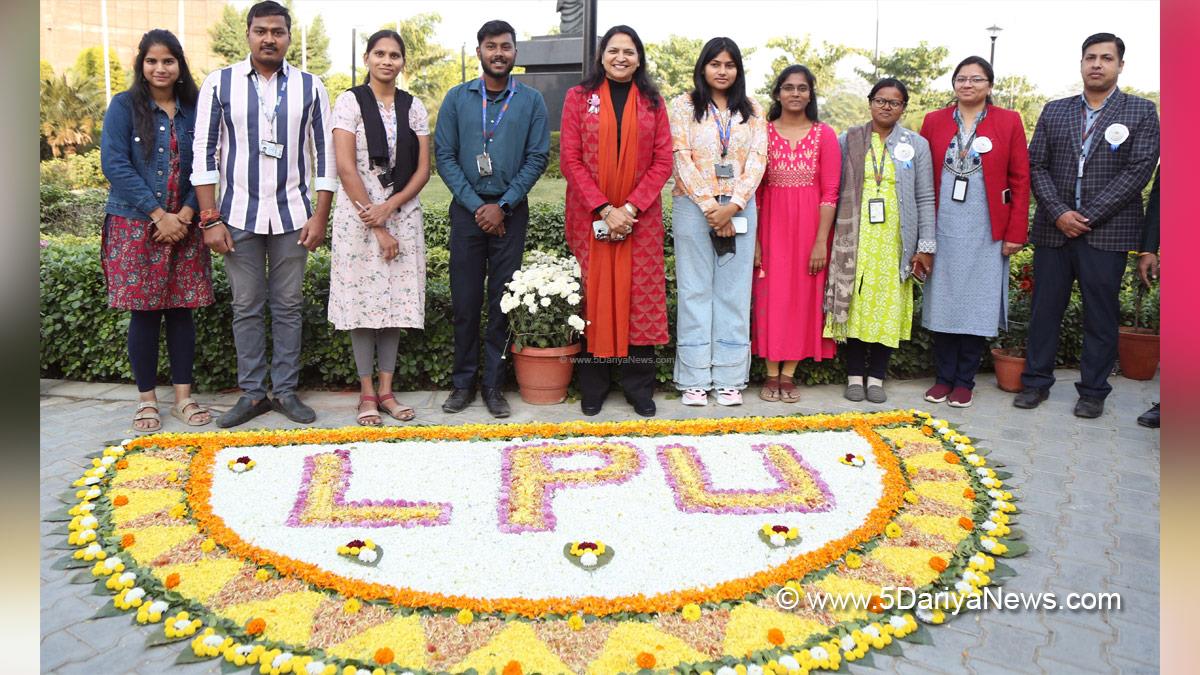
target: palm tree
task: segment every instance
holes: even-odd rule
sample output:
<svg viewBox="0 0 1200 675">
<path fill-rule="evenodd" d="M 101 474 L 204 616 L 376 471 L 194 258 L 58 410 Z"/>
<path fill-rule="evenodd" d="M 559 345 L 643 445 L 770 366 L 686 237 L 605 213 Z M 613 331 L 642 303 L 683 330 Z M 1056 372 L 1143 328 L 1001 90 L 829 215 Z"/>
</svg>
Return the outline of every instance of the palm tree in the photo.
<svg viewBox="0 0 1200 675">
<path fill-rule="evenodd" d="M 63 75 L 40 81 L 40 132 L 55 157 L 73 154 L 81 148 L 92 143 L 102 119 L 104 108 L 102 94 L 94 81 L 69 71 Z"/>
</svg>

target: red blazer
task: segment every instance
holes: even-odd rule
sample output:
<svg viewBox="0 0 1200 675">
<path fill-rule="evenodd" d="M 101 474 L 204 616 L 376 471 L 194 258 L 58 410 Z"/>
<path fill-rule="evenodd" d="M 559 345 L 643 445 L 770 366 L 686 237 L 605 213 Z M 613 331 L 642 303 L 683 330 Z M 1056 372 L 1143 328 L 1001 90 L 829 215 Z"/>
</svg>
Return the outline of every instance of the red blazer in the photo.
<svg viewBox="0 0 1200 675">
<path fill-rule="evenodd" d="M 639 97 L 637 108 L 638 128 L 638 155 L 634 189 L 627 200 L 639 210 L 632 237 L 632 282 L 630 304 L 630 345 L 664 345 L 668 340 L 664 256 L 664 233 L 661 192 L 673 169 L 672 138 L 665 102 L 660 98 L 656 110 L 645 97 Z M 596 218 L 594 210 L 609 201 L 599 189 L 598 180 L 599 113 L 588 112 L 590 93 L 577 86 L 568 91 L 563 106 L 560 142 L 560 169 L 566 181 L 566 241 L 580 264 L 583 278 L 586 283 L 591 242 L 595 240 L 591 224 Z"/>
<path fill-rule="evenodd" d="M 982 169 L 991 223 L 993 240 L 1025 244 L 1029 228 L 1030 170 L 1028 151 L 1023 123 L 1019 113 L 989 104 L 985 118 L 979 125 L 977 137 L 988 137 L 992 142 L 992 150 L 982 154 Z M 935 196 L 940 199 L 940 183 L 942 178 L 945 154 L 958 128 L 953 116 L 956 105 L 929 112 L 924 119 L 920 133 L 929 143 L 934 165 Z M 1012 190 L 1010 203 L 1003 203 L 1002 192 L 1006 189 Z"/>
</svg>

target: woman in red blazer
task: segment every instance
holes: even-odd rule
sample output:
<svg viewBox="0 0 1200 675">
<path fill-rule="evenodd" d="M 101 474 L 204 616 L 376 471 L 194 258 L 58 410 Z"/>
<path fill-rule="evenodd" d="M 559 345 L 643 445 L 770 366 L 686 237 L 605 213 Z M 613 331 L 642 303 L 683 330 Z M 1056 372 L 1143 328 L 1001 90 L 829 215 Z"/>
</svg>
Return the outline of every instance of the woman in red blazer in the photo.
<svg viewBox="0 0 1200 675">
<path fill-rule="evenodd" d="M 924 288 L 922 325 L 932 332 L 937 375 L 935 385 L 925 393 L 926 401 L 945 402 L 954 407 L 970 407 L 974 382 L 987 341 L 1007 325 L 1008 256 L 1021 249 L 1027 238 L 1030 191 L 1028 153 L 1024 127 L 1019 113 L 994 106 L 990 96 L 995 75 L 988 61 L 973 55 L 957 65 L 952 77 L 956 100 L 951 106 L 927 113 L 920 133 L 929 143 L 935 166 L 934 176 L 937 201 L 937 261 Z"/>
<path fill-rule="evenodd" d="M 609 29 L 602 39 L 591 75 L 567 93 L 563 108 L 560 145 L 560 166 L 566 182 L 566 239 L 582 270 L 586 325 L 583 357 L 577 364 L 583 414 L 597 415 L 610 388 L 610 363 L 620 363 L 624 395 L 639 415 L 654 416 L 653 394 L 655 381 L 654 346 L 668 342 L 661 191 L 672 171 L 672 140 L 667 111 L 657 88 L 647 75 L 644 45 L 633 28 L 621 25 Z"/>
</svg>

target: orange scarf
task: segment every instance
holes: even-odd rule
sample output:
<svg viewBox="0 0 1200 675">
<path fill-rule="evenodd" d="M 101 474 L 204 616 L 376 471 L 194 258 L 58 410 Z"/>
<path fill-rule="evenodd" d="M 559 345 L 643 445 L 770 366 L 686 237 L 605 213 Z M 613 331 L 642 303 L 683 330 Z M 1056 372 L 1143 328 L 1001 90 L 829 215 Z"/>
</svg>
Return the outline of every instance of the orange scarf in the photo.
<svg viewBox="0 0 1200 675">
<path fill-rule="evenodd" d="M 588 324 L 585 330 L 589 352 L 600 358 L 628 356 L 631 277 L 632 240 L 628 237 L 620 242 L 592 240 L 588 275 L 586 281 L 586 302 L 585 313 Z M 637 112 L 638 88 L 632 85 L 622 113 L 619 153 L 616 144 L 617 123 L 607 79 L 598 90 L 601 98 L 599 131 L 598 166 L 599 188 L 615 208 L 623 207 L 634 186 L 638 155 Z"/>
</svg>

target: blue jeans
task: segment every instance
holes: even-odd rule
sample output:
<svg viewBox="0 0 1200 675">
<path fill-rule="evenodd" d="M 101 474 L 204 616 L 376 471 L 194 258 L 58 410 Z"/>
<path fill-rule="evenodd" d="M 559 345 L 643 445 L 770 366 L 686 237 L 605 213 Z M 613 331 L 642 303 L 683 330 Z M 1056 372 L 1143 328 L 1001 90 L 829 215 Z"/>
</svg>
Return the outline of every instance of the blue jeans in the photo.
<svg viewBox="0 0 1200 675">
<path fill-rule="evenodd" d="M 747 232 L 735 235 L 736 253 L 717 258 L 710 236 L 711 228 L 698 206 L 687 197 L 676 196 L 673 201 L 672 227 L 675 256 L 677 291 L 677 352 L 674 368 L 674 381 L 678 389 L 746 388 L 750 366 L 750 336 L 749 319 L 754 252 L 756 239 L 757 215 L 753 199 L 738 215 L 748 219 Z"/>
</svg>

